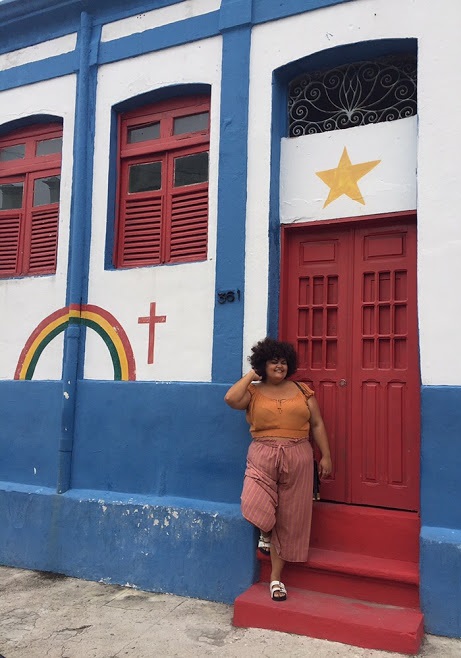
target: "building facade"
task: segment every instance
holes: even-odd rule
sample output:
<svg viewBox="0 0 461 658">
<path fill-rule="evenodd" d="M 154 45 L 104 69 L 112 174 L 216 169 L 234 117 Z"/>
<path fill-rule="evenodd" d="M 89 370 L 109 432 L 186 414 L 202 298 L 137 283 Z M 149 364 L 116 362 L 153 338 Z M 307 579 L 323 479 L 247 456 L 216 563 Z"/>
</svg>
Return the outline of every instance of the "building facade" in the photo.
<svg viewBox="0 0 461 658">
<path fill-rule="evenodd" d="M 4 0 L 0 5 L 0 467 L 1 563 L 230 603 L 254 581 L 257 572 L 253 530 L 240 516 L 239 498 L 249 436 L 244 417 L 223 404 L 224 391 L 245 371 L 251 344 L 269 334 L 295 342 L 300 358 L 299 378 L 312 383 L 324 411 L 334 455 L 335 471 L 322 494 L 332 504 L 392 510 L 412 514 L 419 524 L 421 606 L 429 633 L 461 636 L 461 595 L 456 575 L 461 571 L 460 448 L 461 357 L 457 348 L 459 297 L 452 289 L 461 275 L 457 182 L 460 129 L 447 116 L 447 107 L 456 107 L 459 9 L 456 0 L 136 0 L 129 2 L 70 0 L 64 2 Z"/>
</svg>

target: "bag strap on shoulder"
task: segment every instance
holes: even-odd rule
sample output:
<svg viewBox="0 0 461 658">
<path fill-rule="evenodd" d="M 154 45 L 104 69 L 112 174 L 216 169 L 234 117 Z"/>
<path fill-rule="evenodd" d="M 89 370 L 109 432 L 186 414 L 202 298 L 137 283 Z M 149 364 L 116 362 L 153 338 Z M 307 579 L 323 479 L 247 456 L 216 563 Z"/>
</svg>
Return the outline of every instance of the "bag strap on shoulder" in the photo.
<svg viewBox="0 0 461 658">
<path fill-rule="evenodd" d="M 299 382 L 295 381 L 294 382 L 294 383 L 299 389 L 303 394 L 304 395 L 306 404 L 307 404 L 307 400 L 308 400 L 305 389 L 303 387 Z"/>
</svg>

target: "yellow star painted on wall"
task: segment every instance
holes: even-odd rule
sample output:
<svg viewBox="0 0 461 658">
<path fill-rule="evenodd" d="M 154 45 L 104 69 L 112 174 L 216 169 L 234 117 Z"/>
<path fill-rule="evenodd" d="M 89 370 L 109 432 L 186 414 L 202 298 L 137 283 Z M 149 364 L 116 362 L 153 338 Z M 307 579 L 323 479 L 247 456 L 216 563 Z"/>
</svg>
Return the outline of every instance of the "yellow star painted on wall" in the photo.
<svg viewBox="0 0 461 658">
<path fill-rule="evenodd" d="M 346 147 L 345 147 L 341 156 L 338 166 L 334 169 L 317 172 L 314 173 L 327 185 L 331 188 L 323 207 L 324 208 L 339 197 L 345 195 L 365 206 L 365 202 L 358 186 L 358 181 L 381 162 L 381 160 L 371 161 L 358 164 L 352 164 Z"/>
</svg>

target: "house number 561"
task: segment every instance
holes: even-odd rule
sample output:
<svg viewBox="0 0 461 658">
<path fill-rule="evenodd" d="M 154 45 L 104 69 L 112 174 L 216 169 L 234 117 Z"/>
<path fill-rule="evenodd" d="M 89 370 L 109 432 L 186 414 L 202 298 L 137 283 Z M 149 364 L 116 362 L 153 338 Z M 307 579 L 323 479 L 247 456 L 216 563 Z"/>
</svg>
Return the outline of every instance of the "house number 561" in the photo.
<svg viewBox="0 0 461 658">
<path fill-rule="evenodd" d="M 238 289 L 236 290 L 226 290 L 217 292 L 217 300 L 219 304 L 232 303 L 236 301 L 240 301 L 240 290 Z"/>
</svg>

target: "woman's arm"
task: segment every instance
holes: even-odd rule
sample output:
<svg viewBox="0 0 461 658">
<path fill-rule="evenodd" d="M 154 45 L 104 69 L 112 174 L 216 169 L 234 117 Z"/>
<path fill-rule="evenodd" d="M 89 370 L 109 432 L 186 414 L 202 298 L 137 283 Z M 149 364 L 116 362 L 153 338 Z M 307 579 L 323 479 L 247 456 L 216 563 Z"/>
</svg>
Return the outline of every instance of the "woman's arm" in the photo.
<svg viewBox="0 0 461 658">
<path fill-rule="evenodd" d="M 317 401 L 314 396 L 308 398 L 308 404 L 311 414 L 311 420 L 310 418 L 312 432 L 314 439 L 322 454 L 322 457 L 318 466 L 319 472 L 319 476 L 323 478 L 331 474 L 332 469 L 332 465 L 329 444 L 327 434 Z"/>
<path fill-rule="evenodd" d="M 251 398 L 250 394 L 248 391 L 248 387 L 252 381 L 259 381 L 261 378 L 256 374 L 254 370 L 251 370 L 234 384 L 227 392 L 224 398 L 225 402 L 232 408 L 242 410 L 247 408 Z"/>
</svg>

